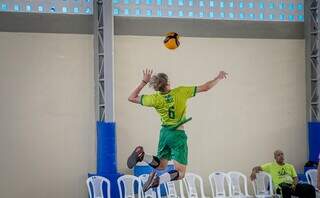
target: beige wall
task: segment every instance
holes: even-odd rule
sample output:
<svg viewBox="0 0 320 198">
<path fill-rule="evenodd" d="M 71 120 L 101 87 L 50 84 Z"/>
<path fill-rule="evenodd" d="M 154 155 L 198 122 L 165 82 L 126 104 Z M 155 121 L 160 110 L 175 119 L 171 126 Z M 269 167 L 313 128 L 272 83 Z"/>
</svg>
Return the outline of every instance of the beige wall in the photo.
<svg viewBox="0 0 320 198">
<path fill-rule="evenodd" d="M 307 158 L 306 134 L 305 85 L 304 40 L 238 39 L 200 38 L 181 38 L 181 47 L 173 51 L 163 48 L 161 37 L 148 37 L 116 36 L 115 41 L 115 84 L 116 112 L 118 144 L 118 155 L 119 169 L 124 172 L 130 172 L 125 166 L 126 157 L 136 145 L 142 144 L 148 152 L 155 153 L 157 144 L 160 121 L 154 110 L 128 103 L 127 98 L 132 89 L 141 81 L 143 68 L 149 67 L 158 72 L 164 72 L 168 74 L 173 86 L 182 85 L 197 85 L 215 77 L 219 70 L 224 70 L 230 73 L 230 78 L 218 84 L 212 91 L 198 95 L 189 102 L 188 115 L 194 118 L 186 127 L 189 139 L 189 171 L 200 174 L 204 178 L 207 194 L 209 193 L 207 176 L 213 171 L 221 170 L 226 171 L 235 170 L 240 171 L 248 175 L 253 166 L 272 160 L 274 149 L 283 149 L 286 155 L 286 159 L 292 163 L 300 170 Z M 146 88 L 142 93 L 150 93 L 152 89 Z"/>
<path fill-rule="evenodd" d="M 1 32 L 0 37 L 0 125 L 0 197 L 15 198 L 22 197 L 29 198 L 33 197 L 42 198 L 72 198 L 87 197 L 85 182 L 87 173 L 95 170 L 95 130 L 93 56 L 93 36 L 88 35 L 7 33 Z"/>
<path fill-rule="evenodd" d="M 155 153 L 156 149 L 160 120 L 153 110 L 129 103 L 127 99 L 130 92 L 142 78 L 141 70 L 147 66 L 169 74 L 173 86 L 199 84 L 214 77 L 219 70 L 223 69 L 230 73 L 230 79 L 222 82 L 210 92 L 198 95 L 189 102 L 189 115 L 194 118 L 186 127 L 189 138 L 189 170 L 202 175 L 209 195 L 207 175 L 215 170 L 238 170 L 248 175 L 252 166 L 272 160 L 272 150 L 279 148 L 284 150 L 288 160 L 301 169 L 306 158 L 305 99 L 304 40 L 223 39 L 181 38 L 181 48 L 171 52 L 162 46 L 162 37 L 145 37 L 115 36 L 115 90 L 118 145 L 118 160 L 120 172 L 129 173 L 125 165 L 126 157 L 136 145 L 141 144 L 151 153 Z M 55 198 L 86 197 L 85 179 L 87 173 L 95 170 L 95 136 L 93 60 L 93 36 L 83 35 L 6 33 L 0 33 L 0 154 L 1 158 L 0 165 L 0 193 L 1 197 L 40 197 Z M 151 93 L 152 89 L 147 88 L 143 93 Z"/>
</svg>

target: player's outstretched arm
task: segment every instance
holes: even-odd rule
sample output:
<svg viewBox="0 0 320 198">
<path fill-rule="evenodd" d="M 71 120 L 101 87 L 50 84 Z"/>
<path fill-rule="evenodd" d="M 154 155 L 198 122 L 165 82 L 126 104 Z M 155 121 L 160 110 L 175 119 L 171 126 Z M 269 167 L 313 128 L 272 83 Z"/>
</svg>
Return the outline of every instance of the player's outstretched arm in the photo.
<svg viewBox="0 0 320 198">
<path fill-rule="evenodd" d="M 197 93 L 201 92 L 205 92 L 209 90 L 216 85 L 219 81 L 227 78 L 228 73 L 227 73 L 224 71 L 220 71 L 219 73 L 214 79 L 207 82 L 201 85 L 197 86 Z"/>
</svg>

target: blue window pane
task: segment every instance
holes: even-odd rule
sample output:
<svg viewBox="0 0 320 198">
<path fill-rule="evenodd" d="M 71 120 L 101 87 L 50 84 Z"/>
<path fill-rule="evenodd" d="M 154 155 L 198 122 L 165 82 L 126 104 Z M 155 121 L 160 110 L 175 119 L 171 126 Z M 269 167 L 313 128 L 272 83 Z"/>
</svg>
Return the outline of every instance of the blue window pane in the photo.
<svg viewBox="0 0 320 198">
<path fill-rule="evenodd" d="M 254 7 L 254 3 L 253 2 L 249 2 L 248 7 L 251 9 L 255 8 Z"/>
<path fill-rule="evenodd" d="M 152 10 L 147 10 L 146 13 L 147 16 L 152 16 Z"/>
<path fill-rule="evenodd" d="M 44 12 L 44 7 L 42 6 L 38 6 L 38 11 L 40 12 Z"/>
<path fill-rule="evenodd" d="M 264 3 L 262 2 L 259 3 L 259 8 L 262 9 L 264 9 Z"/>
<path fill-rule="evenodd" d="M 168 11 L 168 16 L 171 16 L 169 17 L 173 16 L 173 12 L 172 11 Z"/>
<path fill-rule="evenodd" d="M 146 0 L 146 4 L 150 5 L 151 3 L 152 5 L 152 0 Z"/>
<path fill-rule="evenodd" d="M 234 17 L 234 13 L 229 13 L 229 18 L 233 19 Z"/>
<path fill-rule="evenodd" d="M 86 3 L 90 3 L 92 1 L 90 0 L 85 0 Z"/>
<path fill-rule="evenodd" d="M 178 13 L 179 17 L 183 17 L 184 15 L 183 11 L 180 10 Z"/>
<path fill-rule="evenodd" d="M 284 9 L 285 7 L 285 2 L 284 4 L 283 2 L 279 4 L 279 9 Z"/>
<path fill-rule="evenodd" d="M 173 5 L 173 0 L 168 0 L 168 5 L 171 5 L 169 6 Z"/>
<path fill-rule="evenodd" d="M 270 14 L 269 17 L 270 20 L 274 20 L 274 15 L 272 14 Z"/>
<path fill-rule="evenodd" d="M 200 12 L 199 15 L 199 17 L 204 17 L 204 12 Z"/>
<path fill-rule="evenodd" d="M 119 0 L 113 0 L 114 5 L 115 4 L 119 3 Z"/>
<path fill-rule="evenodd" d="M 229 7 L 232 8 L 234 7 L 234 2 L 230 1 L 232 2 L 229 2 Z"/>
<path fill-rule="evenodd" d="M 242 8 L 240 9 L 244 8 L 244 3 L 243 2 L 239 2 L 239 8 Z"/>
<path fill-rule="evenodd" d="M 285 15 L 281 14 L 280 13 L 279 19 L 281 20 L 285 20 Z"/>
<path fill-rule="evenodd" d="M 162 0 L 157 0 L 157 5 L 161 5 L 162 4 Z"/>
<path fill-rule="evenodd" d="M 140 16 L 141 15 L 141 11 L 138 7 L 135 11 L 136 16 Z"/>
<path fill-rule="evenodd" d="M 141 4 L 141 0 L 136 0 L 135 3 L 136 4 L 138 5 Z"/>
<path fill-rule="evenodd" d="M 127 8 L 125 8 L 123 12 L 124 12 L 125 15 L 129 15 L 129 9 Z"/>
<path fill-rule="evenodd" d="M 299 15 L 298 18 L 299 21 L 304 21 L 304 16 L 303 15 Z"/>
<path fill-rule="evenodd" d="M 223 18 L 225 17 L 225 13 L 224 12 L 220 12 L 220 17 Z"/>
<path fill-rule="evenodd" d="M 194 15 L 192 11 L 189 11 L 188 15 L 189 17 L 193 17 Z"/>
<path fill-rule="evenodd" d="M 184 0 L 179 0 L 178 4 L 179 6 L 183 6 L 184 4 Z"/>
<path fill-rule="evenodd" d="M 239 17 L 240 19 L 244 19 L 244 15 L 245 17 L 244 13 L 240 12 L 242 13 L 239 13 Z"/>
<path fill-rule="evenodd" d="M 299 11 L 303 10 L 303 4 L 301 3 L 299 3 L 297 7 Z"/>
<path fill-rule="evenodd" d="M 7 11 L 8 9 L 8 8 L 7 4 L 1 4 L 1 10 L 3 11 Z"/>
<path fill-rule="evenodd" d="M 32 6 L 30 5 L 26 5 L 26 10 L 27 12 L 31 12 L 32 10 Z"/>
<path fill-rule="evenodd" d="M 63 7 L 62 10 L 63 13 L 67 13 L 68 11 L 67 7 Z"/>
<path fill-rule="evenodd" d="M 288 17 L 289 21 L 294 21 L 294 16 L 293 15 L 289 15 Z"/>
<path fill-rule="evenodd" d="M 14 4 L 14 11 L 18 12 L 19 10 L 20 12 L 20 6 L 16 4 L 15 6 Z"/>
<path fill-rule="evenodd" d="M 213 18 L 214 17 L 214 13 L 212 12 L 210 12 L 209 15 L 210 18 Z"/>
<path fill-rule="evenodd" d="M 292 3 L 290 5 L 289 3 L 289 8 L 292 12 L 295 8 L 294 7 L 294 4 Z"/>
<path fill-rule="evenodd" d="M 91 14 L 91 9 L 90 8 L 86 8 L 85 11 L 86 14 Z"/>
<path fill-rule="evenodd" d="M 118 8 L 114 8 L 113 13 L 115 15 L 119 15 L 120 14 L 120 10 Z"/>
<path fill-rule="evenodd" d="M 255 20 L 255 15 L 252 13 L 250 13 L 249 16 L 249 18 L 253 20 L 254 18 Z"/>
<path fill-rule="evenodd" d="M 74 14 L 75 13 L 79 13 L 79 9 L 80 8 L 76 7 L 74 8 L 73 9 Z"/>
<path fill-rule="evenodd" d="M 259 13 L 259 18 L 260 20 L 264 20 L 264 14 L 263 13 Z"/>
<path fill-rule="evenodd" d="M 223 8 L 225 7 L 225 5 L 223 1 L 220 2 L 220 7 Z"/>
<path fill-rule="evenodd" d="M 210 7 L 214 7 L 214 1 L 210 1 Z"/>
<path fill-rule="evenodd" d="M 129 4 L 129 0 L 124 0 L 125 5 L 126 4 Z"/>
<path fill-rule="evenodd" d="M 193 0 L 189 0 L 189 6 L 193 6 Z"/>
<path fill-rule="evenodd" d="M 204 1 L 199 1 L 199 5 L 200 7 L 204 7 Z"/>
<path fill-rule="evenodd" d="M 162 11 L 160 10 L 157 11 L 157 16 L 161 17 L 162 15 Z"/>
<path fill-rule="evenodd" d="M 272 9 L 275 7 L 274 3 L 271 2 L 269 5 L 269 8 Z"/>
</svg>

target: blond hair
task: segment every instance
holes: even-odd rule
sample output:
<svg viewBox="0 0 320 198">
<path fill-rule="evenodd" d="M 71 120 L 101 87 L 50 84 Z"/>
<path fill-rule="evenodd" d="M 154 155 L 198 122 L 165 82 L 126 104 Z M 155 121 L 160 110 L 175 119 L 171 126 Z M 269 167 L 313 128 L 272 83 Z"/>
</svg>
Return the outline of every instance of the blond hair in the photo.
<svg viewBox="0 0 320 198">
<path fill-rule="evenodd" d="M 159 73 L 157 74 L 152 76 L 150 82 L 149 81 L 149 86 L 153 88 L 156 91 L 164 92 L 166 91 L 166 87 L 168 84 L 168 76 L 164 73 Z"/>
</svg>

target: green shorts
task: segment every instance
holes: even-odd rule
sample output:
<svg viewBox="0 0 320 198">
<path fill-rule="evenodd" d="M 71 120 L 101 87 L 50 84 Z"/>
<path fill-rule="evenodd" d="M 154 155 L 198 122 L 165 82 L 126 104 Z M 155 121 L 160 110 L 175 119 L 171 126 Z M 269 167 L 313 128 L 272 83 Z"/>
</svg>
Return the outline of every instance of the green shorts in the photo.
<svg viewBox="0 0 320 198">
<path fill-rule="evenodd" d="M 174 130 L 170 129 L 167 127 L 162 127 L 160 131 L 160 136 L 158 145 L 158 149 L 157 156 L 161 159 L 165 159 L 170 160 L 172 159 L 180 163 L 180 164 L 187 165 L 188 161 L 188 153 L 187 138 L 186 134 L 184 130 Z"/>
</svg>

